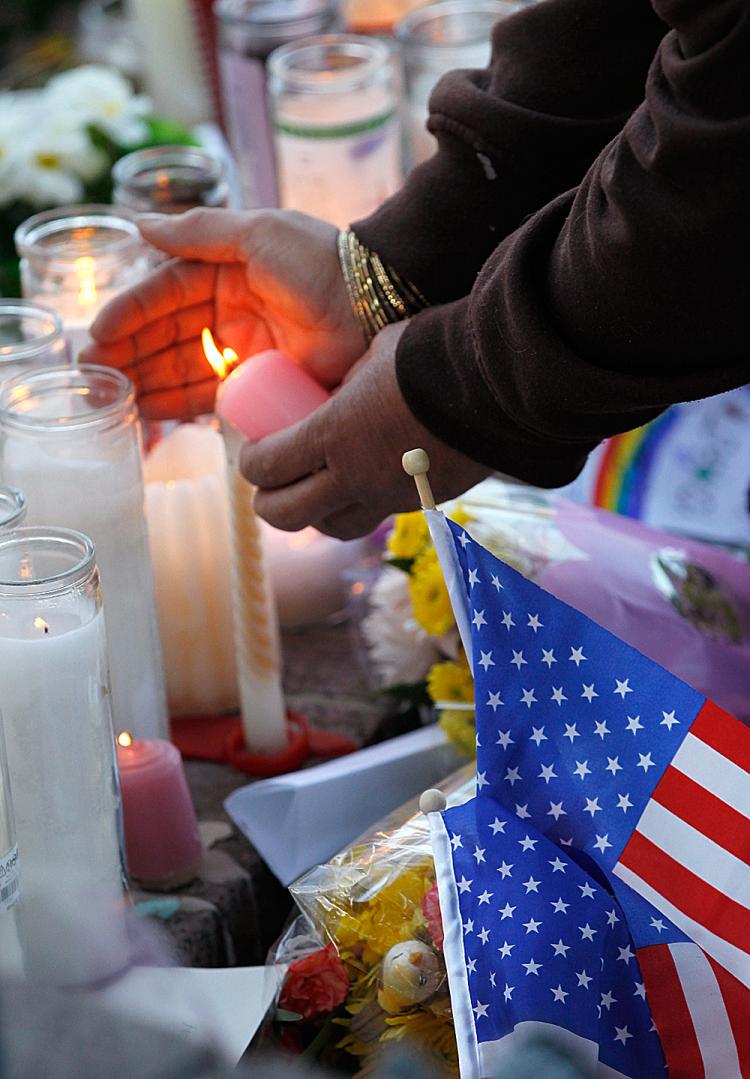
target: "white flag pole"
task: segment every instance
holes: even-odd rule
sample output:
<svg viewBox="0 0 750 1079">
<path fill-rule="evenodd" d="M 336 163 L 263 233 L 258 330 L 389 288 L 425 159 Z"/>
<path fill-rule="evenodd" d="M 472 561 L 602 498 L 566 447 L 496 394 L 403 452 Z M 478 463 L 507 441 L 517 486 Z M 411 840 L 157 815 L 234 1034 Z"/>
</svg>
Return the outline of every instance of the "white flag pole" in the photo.
<svg viewBox="0 0 750 1079">
<path fill-rule="evenodd" d="M 452 533 L 442 512 L 437 509 L 428 476 L 430 461 L 427 452 L 422 449 L 413 449 L 402 456 L 402 465 L 406 473 L 414 478 L 422 507 L 446 584 L 463 646 L 469 665 L 473 671 L 469 598 L 458 559 Z"/>
</svg>

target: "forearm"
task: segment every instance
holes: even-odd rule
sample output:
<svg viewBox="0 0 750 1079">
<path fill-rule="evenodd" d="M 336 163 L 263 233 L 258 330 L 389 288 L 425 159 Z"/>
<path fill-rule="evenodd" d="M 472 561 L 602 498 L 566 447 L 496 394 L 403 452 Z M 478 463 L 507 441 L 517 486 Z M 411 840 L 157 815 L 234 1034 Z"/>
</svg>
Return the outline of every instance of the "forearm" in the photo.
<svg viewBox="0 0 750 1079">
<path fill-rule="evenodd" d="M 436 304 L 468 294 L 479 270 L 496 246 L 528 216 L 555 196 L 578 183 L 601 148 L 613 137 L 642 98 L 648 65 L 666 28 L 646 0 L 548 0 L 500 22 L 493 33 L 493 59 L 487 71 L 452 72 L 443 78 L 432 96 L 429 127 L 439 142 L 435 156 L 412 173 L 401 191 L 368 219 L 355 224 L 356 234 Z"/>
<path fill-rule="evenodd" d="M 472 457 L 536 483 L 554 486 L 573 477 L 600 438 L 642 424 L 673 402 L 710 395 L 750 381 L 750 353 L 745 312 L 749 287 L 750 85 L 747 78 L 747 56 L 750 51 L 750 0 L 674 0 L 654 5 L 680 29 L 665 38 L 649 75 L 646 99 L 616 139 L 604 149 L 577 188 L 547 205 L 500 245 L 484 266 L 469 297 L 450 308 L 430 310 L 415 318 L 401 340 L 398 359 L 399 382 L 408 404 L 422 422 Z"/>
</svg>

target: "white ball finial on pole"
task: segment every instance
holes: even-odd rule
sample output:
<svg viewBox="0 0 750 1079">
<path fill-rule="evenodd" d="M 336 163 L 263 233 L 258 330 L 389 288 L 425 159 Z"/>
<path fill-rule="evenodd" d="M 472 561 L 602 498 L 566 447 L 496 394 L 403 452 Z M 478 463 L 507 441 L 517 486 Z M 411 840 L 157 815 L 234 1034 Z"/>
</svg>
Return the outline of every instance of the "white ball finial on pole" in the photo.
<svg viewBox="0 0 750 1079">
<path fill-rule="evenodd" d="M 402 466 L 407 474 L 414 478 L 423 509 L 430 510 L 435 509 L 436 505 L 429 481 L 428 476 L 430 465 L 429 457 L 426 451 L 420 448 L 416 448 L 403 454 L 402 459 Z"/>
<path fill-rule="evenodd" d="M 419 800 L 419 808 L 422 813 L 426 815 L 435 812 L 441 812 L 445 810 L 447 806 L 447 801 L 443 791 L 433 788 L 423 792 Z"/>
</svg>

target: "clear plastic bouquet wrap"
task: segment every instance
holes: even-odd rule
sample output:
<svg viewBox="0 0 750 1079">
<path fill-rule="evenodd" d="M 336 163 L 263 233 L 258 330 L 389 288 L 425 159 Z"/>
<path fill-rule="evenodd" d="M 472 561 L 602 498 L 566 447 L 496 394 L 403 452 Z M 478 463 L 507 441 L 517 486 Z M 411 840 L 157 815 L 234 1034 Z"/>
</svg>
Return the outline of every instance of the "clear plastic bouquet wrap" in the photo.
<svg viewBox="0 0 750 1079">
<path fill-rule="evenodd" d="M 742 719 L 750 721 L 750 574 L 746 552 L 729 552 L 718 547 L 648 527 L 642 522 L 571 502 L 541 491 L 491 478 L 467 493 L 450 515 L 490 551 L 553 594 L 571 604 Z M 459 643 L 447 594 L 422 513 L 398 515 L 387 541 L 384 571 L 369 594 L 369 613 L 361 625 L 372 667 L 378 673 L 381 686 L 408 699 L 421 699 L 439 709 L 441 725 L 457 747 L 470 756 L 474 743 L 473 680 Z"/>
<path fill-rule="evenodd" d="M 414 799 L 393 813 L 328 862 L 305 873 L 290 889 L 301 913 L 277 946 L 271 961 L 290 965 L 279 996 L 276 1028 L 286 1045 L 331 1061 L 348 1055 L 357 1074 L 365 1077 L 373 1069 L 380 1050 L 389 1043 L 406 1040 L 427 1056 L 434 1075 L 458 1075 L 457 1052 L 442 950 L 443 935 L 427 821 Z M 473 767 L 467 765 L 442 784 L 452 805 L 468 799 L 474 791 Z"/>
</svg>

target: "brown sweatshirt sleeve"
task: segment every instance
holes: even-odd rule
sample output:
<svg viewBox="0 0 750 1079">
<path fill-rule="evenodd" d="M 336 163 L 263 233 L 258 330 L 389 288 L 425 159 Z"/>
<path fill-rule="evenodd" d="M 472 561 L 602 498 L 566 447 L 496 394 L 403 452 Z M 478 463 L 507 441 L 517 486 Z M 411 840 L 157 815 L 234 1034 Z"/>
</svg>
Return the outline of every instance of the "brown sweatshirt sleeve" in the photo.
<svg viewBox="0 0 750 1079">
<path fill-rule="evenodd" d="M 484 265 L 469 296 L 415 316 L 401 339 L 397 357 L 398 380 L 410 408 L 429 429 L 473 458 L 537 484 L 555 486 L 575 477 L 589 451 L 602 437 L 641 425 L 671 403 L 710 395 L 750 382 L 750 335 L 746 313 L 750 288 L 750 68 L 750 0 L 653 0 L 654 11 L 673 28 L 662 41 L 649 72 L 644 101 L 595 161 L 578 186 L 548 203 L 499 245 Z M 486 90 L 487 107 L 475 109 L 475 130 L 492 137 L 492 89 Z"/>
<path fill-rule="evenodd" d="M 642 100 L 647 70 L 666 28 L 647 0 L 547 0 L 500 21 L 493 32 L 493 60 L 487 71 L 451 72 L 442 79 L 432 96 L 429 127 L 439 142 L 437 154 L 410 174 L 403 188 L 372 216 L 353 225 L 359 238 L 416 285 L 434 303 L 443 303 L 468 294 L 483 263 L 500 242 L 527 217 L 561 192 L 578 184 L 592 162 Z"/>
</svg>

